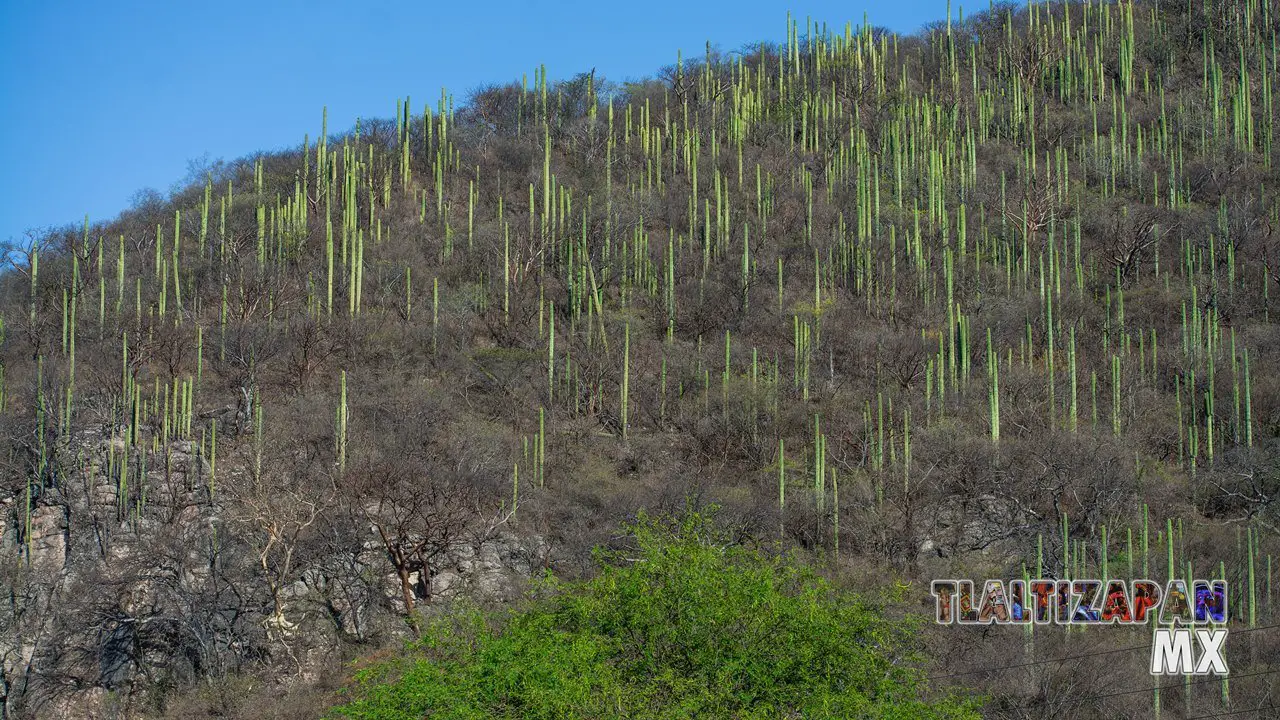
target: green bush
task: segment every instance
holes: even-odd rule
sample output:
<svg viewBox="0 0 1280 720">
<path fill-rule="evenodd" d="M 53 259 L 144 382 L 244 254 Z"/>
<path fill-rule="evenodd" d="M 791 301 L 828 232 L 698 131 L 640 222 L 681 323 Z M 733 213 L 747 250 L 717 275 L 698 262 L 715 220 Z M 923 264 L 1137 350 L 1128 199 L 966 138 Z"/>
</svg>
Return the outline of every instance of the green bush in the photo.
<svg viewBox="0 0 1280 720">
<path fill-rule="evenodd" d="M 928 702 L 910 637 L 917 620 L 887 620 L 857 598 L 836 589 L 786 556 L 778 558 L 733 544 L 707 515 L 692 513 L 677 522 L 643 518 L 633 527 L 634 551 L 599 554 L 602 571 L 591 581 L 572 585 L 548 581 L 539 599 L 497 618 L 474 610 L 455 612 L 434 624 L 406 657 L 359 672 L 350 702 L 334 710 L 334 716 L 356 720 L 511 718 L 976 718 L 972 703 L 949 697 Z"/>
</svg>

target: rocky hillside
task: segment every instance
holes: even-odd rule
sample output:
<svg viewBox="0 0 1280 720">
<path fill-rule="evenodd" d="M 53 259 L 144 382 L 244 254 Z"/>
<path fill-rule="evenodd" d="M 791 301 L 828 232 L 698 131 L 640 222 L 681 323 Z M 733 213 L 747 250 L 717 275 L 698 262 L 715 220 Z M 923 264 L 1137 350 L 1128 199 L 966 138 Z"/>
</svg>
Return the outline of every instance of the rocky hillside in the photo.
<svg viewBox="0 0 1280 720">
<path fill-rule="evenodd" d="M 544 68 L 522 82 L 387 104 L 396 115 L 333 134 L 320 115 L 295 149 L 212 165 L 201 180 L 102 222 L 70 226 L 11 249 L 0 285 L 0 589 L 0 718 L 316 715 L 351 659 L 399 645 L 453 597 L 509 601 L 531 576 L 591 574 L 593 546 L 618 544 L 619 526 L 643 508 L 659 514 L 716 501 L 744 543 L 780 540 L 837 581 L 861 589 L 900 588 L 899 609 L 931 612 L 928 581 L 940 577 L 1222 577 L 1230 582 L 1233 680 L 1163 686 L 1146 673 L 1149 627 L 1079 634 L 935 628 L 926 633 L 933 678 L 983 692 L 990 717 L 1197 717 L 1263 707 L 1274 694 L 1280 643 L 1272 581 L 1280 520 L 1280 331 L 1269 305 L 1280 293 L 1280 202 L 1274 97 L 1280 20 L 1268 1 L 1001 4 L 900 37 L 867 25 L 788 24 L 786 42 L 680 58 L 649 80 L 618 84 L 589 72 L 552 84 Z M 1106 664 L 1060 661 L 1107 650 Z"/>
</svg>

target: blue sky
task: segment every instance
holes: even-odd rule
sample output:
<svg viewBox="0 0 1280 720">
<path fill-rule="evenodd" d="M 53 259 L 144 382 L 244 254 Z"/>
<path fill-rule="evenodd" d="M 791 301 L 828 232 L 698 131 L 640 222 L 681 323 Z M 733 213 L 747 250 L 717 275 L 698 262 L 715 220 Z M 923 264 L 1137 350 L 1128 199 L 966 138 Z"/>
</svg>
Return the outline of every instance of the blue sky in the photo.
<svg viewBox="0 0 1280 720">
<path fill-rule="evenodd" d="M 305 134 L 318 135 L 322 108 L 328 105 L 330 133 L 349 129 L 358 116 L 394 118 L 395 99 L 409 95 L 416 113 L 446 86 L 459 102 L 477 85 L 515 80 L 544 62 L 553 81 L 592 69 L 612 81 L 642 78 L 675 61 L 677 51 L 701 56 L 707 39 L 726 52 L 758 40 L 784 40 L 786 11 L 842 28 L 845 22 L 861 23 L 864 10 L 872 23 L 906 33 L 946 16 L 946 0 L 845 1 L 813 0 L 784 3 L 649 0 L 642 2 L 354 2 L 283 0 L 195 2 L 79 2 L 0 0 L 0 106 L 5 109 L 0 141 L 0 241 L 23 241 L 25 230 L 115 217 L 144 186 L 166 193 L 187 174 L 191 159 L 229 159 L 300 144 Z"/>
</svg>

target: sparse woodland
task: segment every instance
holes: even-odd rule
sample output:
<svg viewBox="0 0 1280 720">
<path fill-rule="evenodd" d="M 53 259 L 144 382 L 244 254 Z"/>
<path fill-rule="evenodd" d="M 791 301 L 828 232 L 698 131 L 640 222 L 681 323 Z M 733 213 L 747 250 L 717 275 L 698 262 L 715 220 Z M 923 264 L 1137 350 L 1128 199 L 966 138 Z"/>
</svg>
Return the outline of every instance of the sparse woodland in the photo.
<svg viewBox="0 0 1280 720">
<path fill-rule="evenodd" d="M 515 83 L 392 103 L 395 119 L 366 119 L 335 135 L 321 116 L 292 150 L 215 164 L 169 197 L 147 196 L 113 220 L 44 231 L 9 249 L 0 298 L 0 717 L 317 717 L 341 701 L 353 668 L 425 651 L 403 642 L 450 621 L 453 605 L 513 606 L 547 572 L 568 584 L 623 571 L 643 548 L 623 529 L 641 513 L 682 518 L 715 504 L 722 546 L 776 557 L 782 551 L 895 622 L 933 609 L 929 580 L 946 577 L 1224 577 L 1230 582 L 1230 679 L 1155 680 L 1147 673 L 1151 628 L 914 628 L 912 698 L 945 704 L 955 685 L 989 718 L 1275 717 L 1280 679 L 1280 566 L 1280 306 L 1280 194 L 1274 83 L 1280 79 L 1280 8 L 1265 0 L 1095 1 L 997 4 L 902 37 L 869 25 L 788 21 L 786 42 L 682 57 L 649 80 L 618 84 L 590 72 L 553 84 L 544 67 Z M 539 621 L 541 604 L 506 636 L 478 634 L 489 664 Z M 829 716 L 885 717 L 889 692 Z M 603 608 L 602 594 L 562 599 L 562 608 Z M 780 700 L 772 717 L 818 710 Z"/>
</svg>

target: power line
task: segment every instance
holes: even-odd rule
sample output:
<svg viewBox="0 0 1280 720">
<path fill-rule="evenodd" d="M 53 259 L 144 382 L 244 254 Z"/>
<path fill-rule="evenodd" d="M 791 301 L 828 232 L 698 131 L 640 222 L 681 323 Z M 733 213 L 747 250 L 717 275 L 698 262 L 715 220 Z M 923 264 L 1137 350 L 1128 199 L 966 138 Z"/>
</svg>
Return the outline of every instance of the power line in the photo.
<svg viewBox="0 0 1280 720">
<path fill-rule="evenodd" d="M 1055 663 L 1099 657 L 1107 655 L 1145 649 L 1150 650 L 1151 644 L 1146 644 L 1063 657 L 1031 661 L 1007 666 L 989 667 L 958 673 L 930 676 L 925 679 L 929 681 L 966 676 L 977 674 L 1022 668 L 1050 663 Z M 1247 629 L 1230 631 L 1232 636 L 1278 628 L 1280 623 Z"/>
<path fill-rule="evenodd" d="M 1066 704 L 1096 700 L 1119 696 L 1170 689 L 1171 690 L 1182 689 L 1186 686 L 1242 679 L 1273 674 L 1280 672 L 1280 668 L 1244 674 L 1234 674 L 1225 676 L 1205 678 L 1138 689 L 1086 696 L 1067 700 Z"/>
<path fill-rule="evenodd" d="M 1268 710 L 1280 710 L 1280 706 L 1274 705 L 1268 705 L 1255 708 L 1206 715 L 1194 716 L 1183 720 L 1210 720 L 1217 718 L 1233 716 L 1248 713 L 1262 712 Z"/>
</svg>

